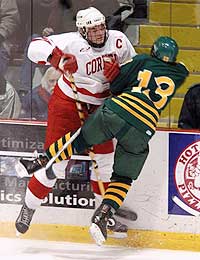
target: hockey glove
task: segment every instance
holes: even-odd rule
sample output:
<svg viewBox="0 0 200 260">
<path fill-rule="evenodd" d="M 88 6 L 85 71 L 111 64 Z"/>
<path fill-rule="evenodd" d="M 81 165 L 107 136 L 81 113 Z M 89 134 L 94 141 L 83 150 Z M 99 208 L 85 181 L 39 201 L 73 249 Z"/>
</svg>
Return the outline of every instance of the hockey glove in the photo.
<svg viewBox="0 0 200 260">
<path fill-rule="evenodd" d="M 109 82 L 112 82 L 118 75 L 120 71 L 120 67 L 118 62 L 112 58 L 106 58 L 108 57 L 104 58 L 104 72 L 103 72 L 105 77 L 106 77 Z"/>
<path fill-rule="evenodd" d="M 55 47 L 52 52 L 53 53 L 49 56 L 48 60 L 51 64 L 54 67 L 62 73 L 64 74 L 67 73 L 72 74 L 76 72 L 78 68 L 78 66 L 77 61 L 75 56 L 71 54 L 65 53 L 57 47 Z"/>
</svg>

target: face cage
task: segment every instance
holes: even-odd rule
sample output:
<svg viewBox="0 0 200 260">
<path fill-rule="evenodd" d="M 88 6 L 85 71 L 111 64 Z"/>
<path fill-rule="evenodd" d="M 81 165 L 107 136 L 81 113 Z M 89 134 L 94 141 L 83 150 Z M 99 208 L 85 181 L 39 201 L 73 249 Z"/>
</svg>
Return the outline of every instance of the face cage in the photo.
<svg viewBox="0 0 200 260">
<path fill-rule="evenodd" d="M 82 36 L 86 41 L 87 39 L 88 44 L 92 47 L 96 48 L 100 48 L 104 47 L 105 44 L 109 36 L 109 33 L 107 29 L 106 28 L 105 35 L 103 43 L 99 44 L 93 42 L 89 40 L 88 41 L 87 34 L 87 30 L 84 26 L 83 28 L 79 28 L 79 31 Z"/>
</svg>

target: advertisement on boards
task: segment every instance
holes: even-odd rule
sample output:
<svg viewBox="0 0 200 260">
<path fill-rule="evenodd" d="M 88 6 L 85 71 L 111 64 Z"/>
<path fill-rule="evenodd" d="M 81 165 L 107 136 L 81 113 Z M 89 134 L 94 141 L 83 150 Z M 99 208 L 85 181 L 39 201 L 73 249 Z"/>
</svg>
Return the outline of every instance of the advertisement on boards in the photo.
<svg viewBox="0 0 200 260">
<path fill-rule="evenodd" d="M 168 213 L 176 215 L 189 215 L 198 216 L 200 213 L 200 134 L 184 133 L 169 133 L 169 181 L 168 204 Z"/>
<path fill-rule="evenodd" d="M 15 170 L 15 165 L 22 154 L 28 158 L 30 152 L 32 155 L 34 151 L 43 152 L 45 133 L 45 126 L 36 124 L 24 124 L 24 125 L 8 123 L 0 123 L 0 204 L 23 204 L 26 190 L 30 177 L 23 178 L 19 178 Z M 58 179 L 52 190 L 44 200 L 41 206 L 74 208 L 93 209 L 95 208 L 95 199 L 90 184 L 90 170 L 91 164 L 90 160 L 86 160 L 77 158 L 70 160 L 67 166 L 62 169 L 64 178 Z"/>
<path fill-rule="evenodd" d="M 44 148 L 45 132 L 46 127 L 44 125 L 36 124 L 23 124 L 5 123 L 1 123 L 0 121 L 0 149 L 1 153 L 6 152 L 4 153 L 11 154 L 14 152 L 18 153 L 21 152 L 25 153 L 26 152 L 34 152 L 36 149 L 38 152 L 42 152 Z"/>
</svg>

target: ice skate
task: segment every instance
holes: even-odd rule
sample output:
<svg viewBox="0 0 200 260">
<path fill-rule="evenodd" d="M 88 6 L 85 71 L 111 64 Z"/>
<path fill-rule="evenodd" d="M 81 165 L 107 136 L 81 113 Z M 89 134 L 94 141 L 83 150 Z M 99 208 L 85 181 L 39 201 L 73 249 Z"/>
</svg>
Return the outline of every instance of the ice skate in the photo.
<svg viewBox="0 0 200 260">
<path fill-rule="evenodd" d="M 128 226 L 124 224 L 123 224 L 119 221 L 118 221 L 113 217 L 112 217 L 108 219 L 107 227 L 108 231 L 108 237 L 110 237 L 122 239 L 127 237 Z"/>
<path fill-rule="evenodd" d="M 19 177 L 26 177 L 32 174 L 36 171 L 40 169 L 46 165 L 48 161 L 48 159 L 47 157 L 43 155 L 39 155 L 38 157 L 32 160 L 25 158 L 20 158 L 16 165 L 15 164 L 15 169 Z"/>
<path fill-rule="evenodd" d="M 101 245 L 106 241 L 107 237 L 107 226 L 108 220 L 112 215 L 111 208 L 109 205 L 105 204 L 101 204 L 100 207 L 98 207 L 93 216 L 91 220 L 92 222 L 91 227 L 90 225 L 89 231 L 92 237 L 96 243 L 97 245 Z"/>
<path fill-rule="evenodd" d="M 34 213 L 36 211 L 32 209 L 31 209 L 26 206 L 26 204 L 24 204 L 21 209 L 20 213 L 15 223 L 15 226 L 18 233 L 17 234 L 21 233 L 22 234 L 26 233 L 28 231 L 30 224 L 31 221 Z"/>
</svg>

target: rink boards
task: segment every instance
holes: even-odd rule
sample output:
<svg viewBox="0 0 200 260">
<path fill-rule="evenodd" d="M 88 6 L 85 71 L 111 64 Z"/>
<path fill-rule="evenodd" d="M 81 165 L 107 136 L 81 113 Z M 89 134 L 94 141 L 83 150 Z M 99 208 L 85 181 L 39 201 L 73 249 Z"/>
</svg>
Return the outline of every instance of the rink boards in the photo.
<svg viewBox="0 0 200 260">
<path fill-rule="evenodd" d="M 153 139 L 150 143 L 150 154 L 138 180 L 134 184 L 123 206 L 137 213 L 138 217 L 137 221 L 131 221 L 118 219 L 129 226 L 128 238 L 124 239 L 117 239 L 109 238 L 107 243 L 117 245 L 135 247 L 144 247 L 191 250 L 200 251 L 200 222 L 199 218 L 200 210 L 200 148 L 199 133 L 170 131 L 158 131 Z M 60 171 L 60 177 L 55 188 L 43 205 L 35 214 L 30 230 L 23 238 L 78 242 L 93 243 L 88 233 L 88 229 L 95 202 L 88 180 L 88 173 L 83 175 L 71 175 L 71 179 L 67 179 L 65 174 L 66 170 L 65 166 Z M 0 236 L 15 237 L 15 231 L 14 222 L 19 212 L 25 193 L 28 180 L 18 179 L 14 170 L 13 164 L 21 152 L 27 153 L 28 157 L 33 152 L 29 144 L 35 142 L 35 146 L 42 149 L 42 145 L 44 137 L 45 125 L 31 123 L 32 135 L 29 130 L 30 124 L 23 124 L 23 130 L 17 130 L 18 126 L 8 122 L 0 124 L 1 134 L 0 150 L 1 154 L 0 169 L 0 223 Z"/>
</svg>

